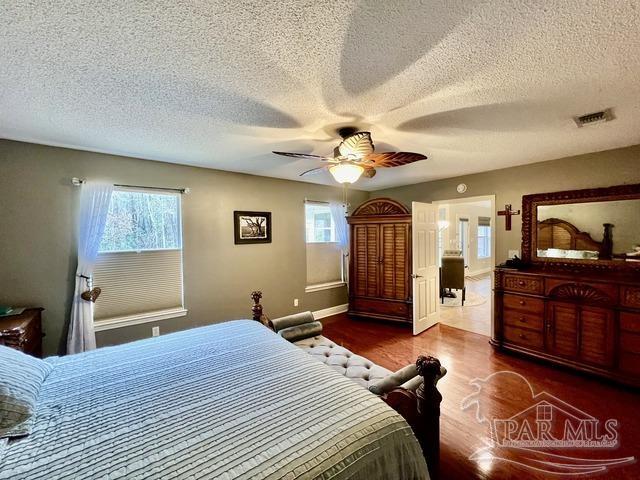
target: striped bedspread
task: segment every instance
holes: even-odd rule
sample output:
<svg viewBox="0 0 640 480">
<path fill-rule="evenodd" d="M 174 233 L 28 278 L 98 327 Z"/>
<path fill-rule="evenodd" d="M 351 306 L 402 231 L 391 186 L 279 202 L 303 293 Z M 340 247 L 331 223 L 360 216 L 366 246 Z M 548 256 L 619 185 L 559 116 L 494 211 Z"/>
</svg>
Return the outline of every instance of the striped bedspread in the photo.
<svg viewBox="0 0 640 480">
<path fill-rule="evenodd" d="M 0 443 L 0 479 L 67 480 L 80 479 L 244 479 L 421 480 L 429 477 L 418 443 L 405 421 L 380 399 L 255 322 L 238 320 L 66 357 L 48 359 L 55 367 L 41 388 L 35 430 L 26 438 Z"/>
</svg>

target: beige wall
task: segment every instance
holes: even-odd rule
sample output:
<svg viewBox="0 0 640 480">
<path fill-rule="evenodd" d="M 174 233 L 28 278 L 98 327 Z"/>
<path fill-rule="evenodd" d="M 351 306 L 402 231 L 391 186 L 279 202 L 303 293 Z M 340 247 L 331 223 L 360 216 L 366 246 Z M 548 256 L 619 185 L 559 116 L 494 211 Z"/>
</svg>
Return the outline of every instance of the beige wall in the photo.
<svg viewBox="0 0 640 480">
<path fill-rule="evenodd" d="M 515 210 L 521 209 L 521 199 L 524 194 L 609 186 L 621 184 L 640 183 L 640 145 L 630 147 L 583 155 L 477 174 L 389 189 L 373 192 L 372 197 L 390 197 L 410 205 L 412 200 L 426 202 L 484 195 L 496 194 L 496 210 L 502 210 L 505 204 L 511 204 Z M 505 231 L 504 217 L 496 217 L 496 260 L 499 264 L 507 258 L 509 249 L 519 249 L 521 241 L 521 216 L 513 217 L 513 226 L 510 232 Z M 458 194 L 455 187 L 460 183 L 467 183 L 468 189 L 465 194 Z"/>
<path fill-rule="evenodd" d="M 62 350 L 75 272 L 75 218 L 79 189 L 69 184 L 73 176 L 112 181 L 117 183 L 190 188 L 192 193 L 183 197 L 183 236 L 185 305 L 189 312 L 187 317 L 158 322 L 162 333 L 250 315 L 250 291 L 263 289 L 266 313 L 273 317 L 304 310 L 316 310 L 346 303 L 346 288 L 340 288 L 305 294 L 306 273 L 304 197 L 322 201 L 341 200 L 342 189 L 309 184 L 73 150 L 0 140 L 0 303 L 17 306 L 36 305 L 44 307 L 45 353 L 52 354 Z M 273 221 L 273 240 L 271 244 L 233 245 L 233 210 L 271 210 Z M 150 336 L 152 323 L 100 332 L 97 336 L 100 345 L 117 343 Z M 367 193 L 350 190 L 350 201 L 355 206 L 368 198 Z M 293 298 L 300 299 L 299 307 L 293 307 Z"/>
</svg>

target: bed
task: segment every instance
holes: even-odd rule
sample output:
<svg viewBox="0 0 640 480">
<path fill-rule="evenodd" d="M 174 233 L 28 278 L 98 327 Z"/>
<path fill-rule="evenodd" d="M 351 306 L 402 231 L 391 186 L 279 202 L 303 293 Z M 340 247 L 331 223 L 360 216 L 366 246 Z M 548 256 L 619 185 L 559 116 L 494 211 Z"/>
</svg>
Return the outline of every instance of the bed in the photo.
<svg viewBox="0 0 640 480">
<path fill-rule="evenodd" d="M 41 385 L 36 404 L 36 418 L 30 435 L 15 439 L 0 439 L 0 480 L 39 479 L 255 479 L 389 479 L 420 480 L 430 478 L 420 446 L 406 421 L 383 401 L 253 320 L 237 320 L 66 357 L 55 357 L 44 360 L 53 367 Z"/>
<path fill-rule="evenodd" d="M 564 220 L 554 218 L 550 218 L 545 220 L 537 222 L 536 242 L 537 248 L 537 256 L 543 258 L 561 258 L 588 259 L 611 258 L 612 237 L 611 224 L 604 224 L 603 242 L 594 241 L 589 233 L 582 232 L 574 225 Z"/>
</svg>

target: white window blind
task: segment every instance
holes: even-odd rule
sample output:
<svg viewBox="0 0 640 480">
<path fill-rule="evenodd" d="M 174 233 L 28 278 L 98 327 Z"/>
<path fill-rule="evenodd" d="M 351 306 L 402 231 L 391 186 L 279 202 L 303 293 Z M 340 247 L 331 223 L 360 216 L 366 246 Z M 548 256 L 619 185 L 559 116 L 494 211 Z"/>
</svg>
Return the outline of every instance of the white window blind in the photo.
<svg viewBox="0 0 640 480">
<path fill-rule="evenodd" d="M 114 191 L 111 202 L 105 230 L 93 276 L 93 285 L 101 288 L 102 292 L 94 306 L 94 318 L 96 322 L 118 318 L 181 309 L 183 305 L 182 244 L 181 231 L 180 198 L 178 194 L 128 190 Z"/>
<path fill-rule="evenodd" d="M 94 317 L 96 321 L 137 314 L 178 308 L 183 306 L 182 291 L 182 250 L 156 250 L 153 251 L 104 253 L 99 255 L 97 264 L 94 270 L 94 285 L 101 288 L 102 292 L 94 307 Z"/>
<path fill-rule="evenodd" d="M 343 282 L 342 247 L 337 241 L 335 225 L 329 204 L 325 203 L 306 201 L 305 205 L 306 247 L 307 271 L 307 287 L 327 285 L 334 285 Z"/>
</svg>

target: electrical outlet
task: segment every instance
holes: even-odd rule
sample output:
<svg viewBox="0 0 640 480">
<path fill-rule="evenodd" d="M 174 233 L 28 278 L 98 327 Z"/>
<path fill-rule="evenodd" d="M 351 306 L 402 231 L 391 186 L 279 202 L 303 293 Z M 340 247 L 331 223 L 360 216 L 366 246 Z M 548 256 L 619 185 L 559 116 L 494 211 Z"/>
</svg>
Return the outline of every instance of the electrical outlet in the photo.
<svg viewBox="0 0 640 480">
<path fill-rule="evenodd" d="M 152 336 L 154 337 L 158 337 L 160 335 L 160 331 L 159 326 L 153 326 L 152 329 Z"/>
<path fill-rule="evenodd" d="M 514 258 L 514 256 L 516 256 L 520 257 L 520 251 L 518 250 L 508 250 L 508 257 L 510 258 Z"/>
<path fill-rule="evenodd" d="M 295 307 L 299 306 L 299 299 L 295 298 L 297 299 L 294 299 L 293 304 L 294 308 Z"/>
</svg>

